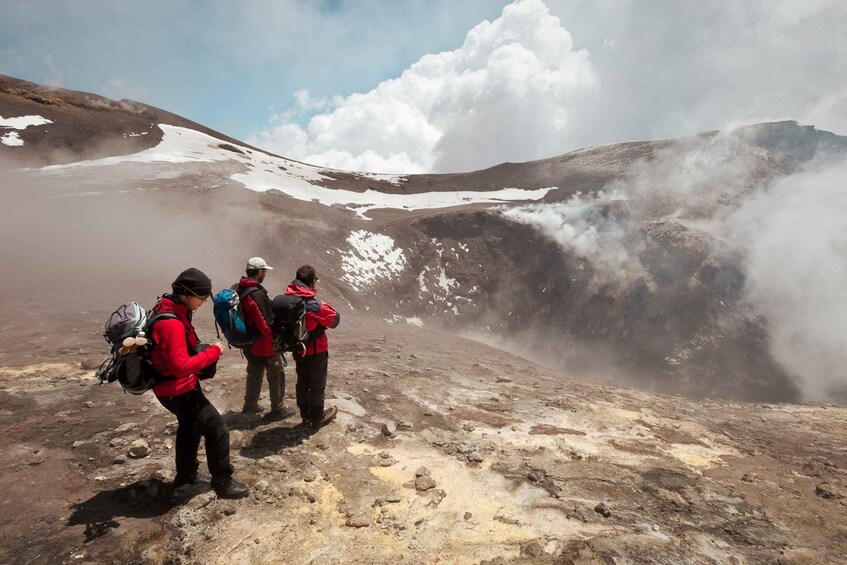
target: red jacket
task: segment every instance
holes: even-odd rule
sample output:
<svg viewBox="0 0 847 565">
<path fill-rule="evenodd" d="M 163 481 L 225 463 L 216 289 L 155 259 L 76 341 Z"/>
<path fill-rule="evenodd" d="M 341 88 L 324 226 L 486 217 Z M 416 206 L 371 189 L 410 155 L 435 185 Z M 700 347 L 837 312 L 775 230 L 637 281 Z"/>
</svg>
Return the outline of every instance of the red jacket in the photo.
<svg viewBox="0 0 847 565">
<path fill-rule="evenodd" d="M 247 288 L 256 287 L 261 290 L 252 293 L 241 302 L 247 326 L 256 330 L 259 335 L 249 348 L 251 354 L 258 357 L 270 357 L 275 355 L 271 326 L 271 303 L 266 290 L 257 281 L 243 276 L 236 287 L 239 295 Z"/>
<path fill-rule="evenodd" d="M 287 287 L 285 294 L 300 296 L 306 301 L 306 313 L 305 318 L 306 328 L 310 336 L 305 355 L 312 355 L 328 351 L 328 339 L 323 330 L 337 327 L 340 322 L 340 314 L 331 306 L 315 298 L 317 290 L 309 287 L 299 279 L 294 281 Z M 316 339 L 312 339 L 312 335 L 320 335 Z"/>
<path fill-rule="evenodd" d="M 191 323 L 191 313 L 185 305 L 166 294 L 161 298 L 158 309 L 159 312 L 171 312 L 177 315 L 178 319 L 165 319 L 157 321 L 153 326 L 152 335 L 154 346 L 151 356 L 152 365 L 162 374 L 169 377 L 175 377 L 155 385 L 153 391 L 156 396 L 174 396 L 188 393 L 197 386 L 198 380 L 195 373 L 217 361 L 221 355 L 218 347 L 211 347 L 195 355 L 189 355 L 188 342 L 195 351 L 200 342 Z"/>
</svg>

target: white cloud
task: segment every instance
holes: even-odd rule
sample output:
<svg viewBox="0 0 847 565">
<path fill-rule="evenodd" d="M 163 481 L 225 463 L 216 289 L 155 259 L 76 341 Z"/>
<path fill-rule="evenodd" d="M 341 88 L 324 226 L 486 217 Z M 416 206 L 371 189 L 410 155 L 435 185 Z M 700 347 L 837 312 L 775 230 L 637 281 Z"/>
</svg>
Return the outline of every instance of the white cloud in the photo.
<svg viewBox="0 0 847 565">
<path fill-rule="evenodd" d="M 322 105 L 295 100 L 299 111 L 320 112 L 305 123 L 289 113 L 254 135 L 251 141 L 289 156 L 327 166 L 363 170 L 403 173 L 473 170 L 506 161 L 520 161 L 548 157 L 590 145 L 629 140 L 674 137 L 774 119 L 794 119 L 840 133 L 847 133 L 847 60 L 841 55 L 847 47 L 843 26 L 847 19 L 847 3 L 837 0 L 821 0 L 799 3 L 786 0 L 746 0 L 736 3 L 686 3 L 672 0 L 575 3 L 567 0 L 515 0 L 494 21 L 484 21 L 470 30 L 460 48 L 423 56 L 394 79 L 383 82 L 369 91 L 335 99 L 318 98 Z"/>
<path fill-rule="evenodd" d="M 395 79 L 384 81 L 371 91 L 336 100 L 332 111 L 313 116 L 305 127 L 290 122 L 273 124 L 255 135 L 250 141 L 287 156 L 320 165 L 346 169 L 408 173 L 476 168 L 507 160 L 525 160 L 556 152 L 568 136 L 573 102 L 591 91 L 595 84 L 594 71 L 585 51 L 573 51 L 570 34 L 540 0 L 520 0 L 505 7 L 501 16 L 492 22 L 484 21 L 469 31 L 460 49 L 424 56 Z M 296 101 L 300 109 L 311 107 L 308 94 L 298 94 Z"/>
<path fill-rule="evenodd" d="M 847 18 L 847 3 L 839 0 L 812 0 L 804 3 L 787 0 L 744 0 L 737 2 L 680 2 L 676 0 L 656 0 L 646 3 L 633 0 L 580 3 L 563 0 L 547 0 L 552 12 L 558 15 L 573 33 L 576 45 L 589 51 L 598 74 L 598 94 L 576 114 L 574 146 L 640 139 L 676 137 L 714 129 L 728 129 L 728 124 L 752 123 L 769 118 L 792 119 L 845 134 L 843 112 L 831 111 L 812 113 L 826 98 L 847 88 L 847 60 L 842 55 L 847 47 L 847 36 L 842 32 Z"/>
</svg>

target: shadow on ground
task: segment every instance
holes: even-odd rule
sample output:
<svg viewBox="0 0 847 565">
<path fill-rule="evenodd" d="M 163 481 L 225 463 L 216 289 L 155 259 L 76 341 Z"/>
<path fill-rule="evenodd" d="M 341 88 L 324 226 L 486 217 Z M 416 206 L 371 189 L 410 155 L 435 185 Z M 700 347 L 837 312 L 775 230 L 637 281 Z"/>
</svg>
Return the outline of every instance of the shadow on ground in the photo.
<svg viewBox="0 0 847 565">
<path fill-rule="evenodd" d="M 87 542 L 95 539 L 120 526 L 119 517 L 142 518 L 151 518 L 163 515 L 175 507 L 183 504 L 195 496 L 208 491 L 211 486 L 207 483 L 199 483 L 195 485 L 183 487 L 175 491 L 170 484 L 157 479 L 149 479 L 136 482 L 126 486 L 98 493 L 86 501 L 72 505 L 73 514 L 67 520 L 67 526 L 85 525 L 85 538 Z"/>
<path fill-rule="evenodd" d="M 294 426 L 282 426 L 263 429 L 256 432 L 253 436 L 249 444 L 241 448 L 241 455 L 253 459 L 259 459 L 302 444 L 304 440 L 312 436 L 314 432 L 310 427 L 299 424 Z"/>
</svg>

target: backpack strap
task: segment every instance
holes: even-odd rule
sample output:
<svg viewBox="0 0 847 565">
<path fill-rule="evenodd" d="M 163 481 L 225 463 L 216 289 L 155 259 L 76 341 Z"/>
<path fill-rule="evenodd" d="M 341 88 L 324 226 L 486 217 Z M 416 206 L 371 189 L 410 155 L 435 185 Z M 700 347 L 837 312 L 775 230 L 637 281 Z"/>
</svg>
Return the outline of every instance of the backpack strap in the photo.
<svg viewBox="0 0 847 565">
<path fill-rule="evenodd" d="M 271 327 L 273 323 L 273 314 L 270 306 L 270 302 L 269 298 L 262 300 L 253 299 L 257 307 L 264 318 L 267 325 Z M 240 302 L 243 302 L 245 298 L 259 292 L 265 292 L 262 287 L 246 287 L 238 293 Z"/>
<path fill-rule="evenodd" d="M 242 300 L 255 292 L 263 290 L 259 287 L 255 287 L 251 286 L 250 287 L 246 287 L 238 293 L 239 295 L 239 300 Z"/>
<path fill-rule="evenodd" d="M 153 326 L 159 321 L 166 319 L 175 319 L 181 321 L 179 317 L 172 312 L 158 312 L 159 303 L 152 310 L 153 316 L 148 319 L 145 333 L 149 334 L 149 338 L 153 343 L 152 334 Z M 190 356 L 196 355 L 197 351 L 192 346 L 189 337 L 190 333 L 188 328 L 185 328 L 186 345 Z"/>
</svg>

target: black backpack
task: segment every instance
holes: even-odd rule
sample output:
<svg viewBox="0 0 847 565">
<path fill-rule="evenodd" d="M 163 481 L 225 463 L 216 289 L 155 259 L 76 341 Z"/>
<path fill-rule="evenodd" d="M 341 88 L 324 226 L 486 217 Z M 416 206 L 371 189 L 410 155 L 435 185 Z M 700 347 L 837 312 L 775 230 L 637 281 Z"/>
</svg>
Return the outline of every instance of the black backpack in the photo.
<svg viewBox="0 0 847 565">
<path fill-rule="evenodd" d="M 310 334 L 306 331 L 305 315 L 306 311 L 306 302 L 302 297 L 283 294 L 277 296 L 273 299 L 271 307 L 274 319 L 272 329 L 276 350 L 281 351 L 300 352 L 305 351 Z"/>
<path fill-rule="evenodd" d="M 155 307 L 149 314 L 134 301 L 121 306 L 113 313 L 105 324 L 104 337 L 111 346 L 111 357 L 102 363 L 96 374 L 101 383 L 118 381 L 125 392 L 136 395 L 145 393 L 158 383 L 168 379 L 152 366 L 151 353 L 155 345 L 152 341 L 152 331 L 154 324 L 163 319 L 179 319 L 174 313 L 168 312 L 159 313 Z"/>
</svg>

